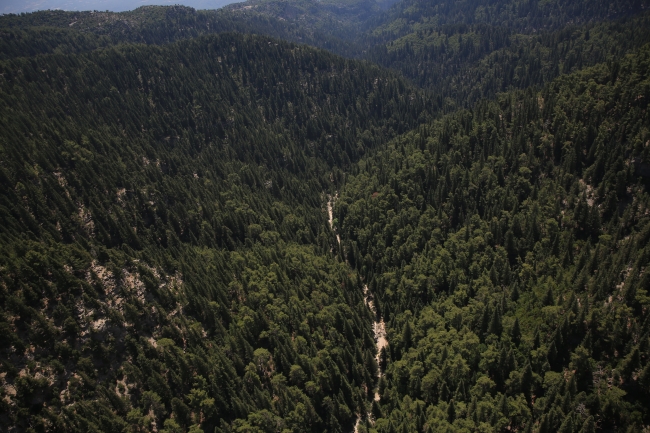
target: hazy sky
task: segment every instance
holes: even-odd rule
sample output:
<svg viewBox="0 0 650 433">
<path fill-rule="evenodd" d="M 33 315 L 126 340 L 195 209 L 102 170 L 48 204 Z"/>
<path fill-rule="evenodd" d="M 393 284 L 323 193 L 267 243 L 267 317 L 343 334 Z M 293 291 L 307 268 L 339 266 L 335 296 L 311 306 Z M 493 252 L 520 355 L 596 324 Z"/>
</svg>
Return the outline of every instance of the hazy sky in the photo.
<svg viewBox="0 0 650 433">
<path fill-rule="evenodd" d="M 37 10 L 52 9 L 72 10 L 81 11 L 79 10 L 120 11 L 131 10 L 144 5 L 169 5 L 180 4 L 193 7 L 197 9 L 215 9 L 241 0 L 0 0 L 0 14 L 8 13 L 32 12 Z"/>
</svg>

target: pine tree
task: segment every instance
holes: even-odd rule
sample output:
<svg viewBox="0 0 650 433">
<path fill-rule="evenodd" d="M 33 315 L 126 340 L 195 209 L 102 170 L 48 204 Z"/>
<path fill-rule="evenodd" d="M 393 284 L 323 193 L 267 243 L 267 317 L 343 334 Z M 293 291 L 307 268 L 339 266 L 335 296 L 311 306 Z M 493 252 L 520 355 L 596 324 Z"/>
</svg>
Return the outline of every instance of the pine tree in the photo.
<svg viewBox="0 0 650 433">
<path fill-rule="evenodd" d="M 521 331 L 518 318 L 515 318 L 515 319 L 510 335 L 514 344 L 518 347 L 521 341 Z"/>
<path fill-rule="evenodd" d="M 447 419 L 449 423 L 453 423 L 456 418 L 456 411 L 455 406 L 453 398 L 449 403 L 447 410 Z"/>
</svg>

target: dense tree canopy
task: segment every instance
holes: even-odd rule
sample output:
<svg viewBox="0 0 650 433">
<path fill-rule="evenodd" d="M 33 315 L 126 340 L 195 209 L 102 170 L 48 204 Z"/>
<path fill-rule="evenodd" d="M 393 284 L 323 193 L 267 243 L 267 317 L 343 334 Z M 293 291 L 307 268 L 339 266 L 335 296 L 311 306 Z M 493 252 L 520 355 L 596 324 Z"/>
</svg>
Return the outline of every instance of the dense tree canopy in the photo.
<svg viewBox="0 0 650 433">
<path fill-rule="evenodd" d="M 364 158 L 341 192 L 336 211 L 347 259 L 370 283 L 388 323 L 390 347 L 388 366 L 380 387 L 378 431 L 459 431 L 494 430 L 578 431 L 596 423 L 602 429 L 637 429 L 648 422 L 648 413 L 650 358 L 649 276 L 646 270 L 650 259 L 649 139 L 650 45 L 616 63 L 605 64 L 557 79 L 540 92 L 524 91 L 499 95 L 499 99 L 450 115 L 395 140 L 372 157 Z"/>
<path fill-rule="evenodd" d="M 293 431 L 336 431 L 350 422 L 374 384 L 374 345 L 357 275 L 332 256 L 333 237 L 326 227 L 321 193 L 340 182 L 340 172 L 368 150 L 427 119 L 424 94 L 378 68 L 265 37 L 221 35 L 159 47 L 126 46 L 77 55 L 58 54 L 11 60 L 0 65 L 1 72 L 2 292 L 3 361 L 4 377 L 3 423 L 28 428 L 88 431 L 157 426 L 167 430 L 199 424 L 210 431 L 224 423 L 241 432 L 279 423 Z"/>
<path fill-rule="evenodd" d="M 650 277 L 647 271 L 650 258 L 650 35 L 646 1 L 403 1 L 386 10 L 392 2 L 252 0 L 214 12 L 181 7 L 147 7 L 124 13 L 48 11 L 0 17 L 0 424 L 5 431 L 243 432 L 363 432 L 504 431 L 545 432 L 646 431 L 650 423 Z M 377 353 L 378 325 L 386 328 L 388 345 Z"/>
</svg>

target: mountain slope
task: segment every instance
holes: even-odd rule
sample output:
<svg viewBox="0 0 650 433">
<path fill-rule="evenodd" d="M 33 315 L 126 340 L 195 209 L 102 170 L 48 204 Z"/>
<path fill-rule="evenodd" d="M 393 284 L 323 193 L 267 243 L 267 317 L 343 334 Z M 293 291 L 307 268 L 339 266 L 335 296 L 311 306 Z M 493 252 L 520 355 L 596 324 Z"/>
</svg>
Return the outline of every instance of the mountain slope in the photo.
<svg viewBox="0 0 650 433">
<path fill-rule="evenodd" d="M 384 356 L 387 369 L 380 385 L 381 401 L 373 406 L 377 431 L 451 431 L 502 430 L 587 432 L 597 427 L 611 431 L 642 431 L 650 421 L 650 414 L 644 402 L 650 398 L 650 277 L 648 273 L 650 229 L 650 145 L 648 104 L 650 100 L 650 45 L 617 63 L 603 64 L 556 80 L 539 92 L 529 90 L 500 95 L 497 101 L 483 102 L 471 110 L 460 111 L 396 139 L 378 153 L 359 162 L 359 173 L 349 177 L 335 209 L 346 258 L 368 280 L 388 329 L 389 350 Z"/>
<path fill-rule="evenodd" d="M 357 55 L 360 50 L 355 45 L 359 32 L 357 21 L 360 15 L 373 13 L 373 3 L 363 3 L 349 8 L 341 7 L 328 7 L 322 4 L 281 4 L 279 10 L 274 3 L 247 4 L 218 10 L 197 10 L 182 6 L 153 6 L 141 7 L 129 12 L 90 12 L 42 11 L 28 14 L 0 16 L 0 59 L 4 59 L 50 53 L 78 53 L 125 43 L 164 44 L 208 34 L 231 32 L 265 35 L 328 49 L 337 53 L 351 57 Z"/>
<path fill-rule="evenodd" d="M 569 2 L 528 0 L 464 0 L 449 2 L 438 0 L 429 1 L 419 0 L 407 0 L 395 4 L 378 22 L 374 34 L 395 37 L 432 27 L 438 27 L 449 24 L 484 24 L 514 29 L 527 33 L 561 29 L 568 25 L 581 25 L 586 23 L 613 20 L 636 15 L 648 9 L 649 4 L 647 0 L 624 0 L 613 3 L 606 0 L 597 0 L 593 1 L 579 0 Z"/>
<path fill-rule="evenodd" d="M 476 20 L 462 13 L 454 20 L 450 14 L 435 15 L 441 19 L 431 20 L 426 10 L 418 12 L 421 21 L 401 32 L 386 31 L 376 19 L 381 7 L 373 2 L 251 1 L 216 11 L 199 11 L 184 7 L 142 7 L 130 12 L 118 13 L 48 11 L 31 14 L 0 17 L 0 57 L 5 59 L 49 53 L 79 53 L 124 43 L 165 44 L 206 34 L 236 31 L 243 33 L 268 35 L 323 48 L 348 57 L 364 58 L 398 72 L 418 86 L 429 89 L 437 96 L 437 105 L 448 113 L 460 107 L 468 108 L 483 98 L 494 98 L 498 92 L 544 84 L 561 74 L 620 57 L 650 41 L 649 19 L 641 4 L 625 9 L 607 9 L 601 3 L 586 11 L 564 11 L 580 18 L 565 25 L 542 26 L 544 31 L 528 33 L 514 23 Z M 506 2 L 497 2 L 503 13 L 515 16 L 517 11 Z M 599 19 L 612 19 L 622 16 L 626 18 L 615 21 L 593 22 Z M 406 6 L 401 3 L 393 7 L 392 13 Z"/>
<path fill-rule="evenodd" d="M 560 30 L 530 35 L 519 33 L 513 29 L 489 25 L 445 25 L 422 29 L 385 44 L 379 44 L 369 51 L 367 57 L 380 65 L 396 70 L 415 83 L 447 99 L 447 112 L 461 107 L 469 108 L 482 99 L 494 99 L 498 93 L 517 88 L 522 89 L 531 86 L 542 86 L 560 75 L 619 58 L 650 42 L 649 17 L 647 13 L 630 19 L 579 26 L 569 26 Z"/>
<path fill-rule="evenodd" d="M 174 430 L 201 427 L 207 431 L 266 431 L 268 424 L 296 431 L 336 431 L 351 423 L 375 383 L 374 345 L 359 278 L 333 256 L 334 238 L 326 227 L 323 192 L 341 181 L 341 169 L 390 137 L 414 127 L 425 108 L 423 94 L 379 68 L 270 38 L 225 34 L 162 46 L 126 46 L 77 55 L 54 55 L 16 59 L 0 63 L 0 183 L 0 239 L 2 359 L 2 423 L 6 429 L 62 431 Z"/>
<path fill-rule="evenodd" d="M 144 8 L 123 14 L 50 12 L 0 18 L 0 422 L 4 431 L 318 432 L 525 431 L 545 432 L 646 431 L 650 421 L 644 402 L 650 398 L 648 259 L 650 48 L 644 2 L 526 2 L 516 1 L 410 2 L 395 6 L 384 22 L 372 20 L 380 5 L 371 1 L 255 1 L 220 11 L 196 11 L 184 7 Z M 371 59 L 397 70 L 427 91 L 372 63 L 348 60 L 317 49 L 243 33 L 265 33 Z M 371 323 L 381 335 L 386 324 L 388 348 L 377 355 Z"/>
</svg>

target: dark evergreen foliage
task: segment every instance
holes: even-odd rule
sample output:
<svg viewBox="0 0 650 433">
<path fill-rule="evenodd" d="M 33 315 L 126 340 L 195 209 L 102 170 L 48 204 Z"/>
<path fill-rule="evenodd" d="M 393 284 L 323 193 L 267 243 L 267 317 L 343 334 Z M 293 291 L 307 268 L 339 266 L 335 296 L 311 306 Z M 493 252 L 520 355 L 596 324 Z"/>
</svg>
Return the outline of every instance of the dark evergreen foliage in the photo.
<svg viewBox="0 0 650 433">
<path fill-rule="evenodd" d="M 3 369 L 11 404 L 4 403 L 2 422 L 22 430 L 38 424 L 57 431 L 120 430 L 129 425 L 147 429 L 153 424 L 168 431 L 200 424 L 206 430 L 280 424 L 294 431 L 332 431 L 351 423 L 363 400 L 364 388 L 374 388 L 375 374 L 366 361 L 375 357 L 369 313 L 364 305 L 358 279 L 330 253 L 334 239 L 325 224 L 322 193 L 340 182 L 340 172 L 371 148 L 416 125 L 426 107 L 424 94 L 376 67 L 265 37 L 225 35 L 195 39 L 162 47 L 134 45 L 77 55 L 57 54 L 2 62 L 1 77 L 2 286 Z"/>
<path fill-rule="evenodd" d="M 211 12 L 182 7 L 146 7 L 123 13 L 50 11 L 0 17 L 0 429 L 10 431 L 229 432 L 362 432 L 505 431 L 544 432 L 646 431 L 650 423 L 650 296 L 650 196 L 650 36 L 646 1 L 407 0 L 382 13 L 391 1 L 254 0 Z M 378 351 L 374 340 L 386 326 L 388 344 Z M 300 42 L 366 61 L 348 60 Z"/>
<path fill-rule="evenodd" d="M 434 431 L 475 431 L 485 424 L 495 430 L 579 431 L 593 429 L 594 421 L 603 429 L 636 431 L 650 420 L 645 403 L 650 394 L 642 372 L 650 358 L 648 339 L 648 236 L 650 232 L 649 114 L 650 88 L 650 45 L 616 63 L 604 64 L 557 79 L 540 91 L 529 90 L 505 94 L 412 131 L 358 164 L 358 172 L 348 178 L 335 208 L 344 247 L 360 274 L 371 280 L 383 307 L 390 305 L 389 339 L 392 362 L 387 365 L 376 430 L 390 432 L 390 425 L 409 425 L 408 416 L 419 404 L 426 404 L 427 424 Z M 462 397 L 461 388 L 467 389 L 471 400 Z"/>
</svg>

